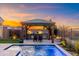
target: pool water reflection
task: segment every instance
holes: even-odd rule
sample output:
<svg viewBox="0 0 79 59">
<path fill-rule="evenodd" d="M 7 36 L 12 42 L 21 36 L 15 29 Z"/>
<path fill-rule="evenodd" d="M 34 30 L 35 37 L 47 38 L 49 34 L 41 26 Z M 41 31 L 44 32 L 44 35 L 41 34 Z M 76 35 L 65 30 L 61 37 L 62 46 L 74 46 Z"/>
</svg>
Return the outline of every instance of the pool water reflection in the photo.
<svg viewBox="0 0 79 59">
<path fill-rule="evenodd" d="M 19 55 L 24 56 L 66 56 L 66 54 L 65 54 L 56 47 L 57 46 L 51 45 L 39 45 L 27 46 L 23 45 L 25 46 L 20 46 L 21 50 Z"/>
</svg>

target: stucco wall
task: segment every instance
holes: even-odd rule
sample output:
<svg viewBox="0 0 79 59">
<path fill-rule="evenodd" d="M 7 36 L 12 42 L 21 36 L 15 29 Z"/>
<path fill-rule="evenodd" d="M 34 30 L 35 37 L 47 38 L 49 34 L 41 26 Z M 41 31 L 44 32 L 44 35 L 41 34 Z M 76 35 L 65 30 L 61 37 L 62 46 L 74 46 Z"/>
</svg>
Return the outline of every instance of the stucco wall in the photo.
<svg viewBox="0 0 79 59">
<path fill-rule="evenodd" d="M 8 39 L 9 34 L 8 31 L 7 27 L 4 26 L 0 26 L 0 39 Z"/>
<path fill-rule="evenodd" d="M 3 26 L 0 26 L 0 37 L 2 40 L 3 36 Z"/>
</svg>

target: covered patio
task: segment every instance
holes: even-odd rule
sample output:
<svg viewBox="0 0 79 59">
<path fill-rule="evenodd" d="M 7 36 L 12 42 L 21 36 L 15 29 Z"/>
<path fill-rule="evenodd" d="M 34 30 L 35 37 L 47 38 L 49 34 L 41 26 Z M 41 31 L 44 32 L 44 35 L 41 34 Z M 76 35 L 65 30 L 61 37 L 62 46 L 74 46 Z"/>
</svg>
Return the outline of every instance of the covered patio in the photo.
<svg viewBox="0 0 79 59">
<path fill-rule="evenodd" d="M 24 39 L 28 40 L 29 39 L 33 39 L 34 34 L 38 35 L 37 32 L 40 34 L 42 34 L 43 38 L 43 41 L 45 39 L 46 40 L 50 40 L 54 41 L 53 38 L 54 34 L 54 30 L 56 27 L 55 22 L 52 22 L 51 18 L 50 20 L 36 19 L 32 19 L 34 20 L 23 21 L 22 24 L 22 33 L 21 38 Z"/>
</svg>

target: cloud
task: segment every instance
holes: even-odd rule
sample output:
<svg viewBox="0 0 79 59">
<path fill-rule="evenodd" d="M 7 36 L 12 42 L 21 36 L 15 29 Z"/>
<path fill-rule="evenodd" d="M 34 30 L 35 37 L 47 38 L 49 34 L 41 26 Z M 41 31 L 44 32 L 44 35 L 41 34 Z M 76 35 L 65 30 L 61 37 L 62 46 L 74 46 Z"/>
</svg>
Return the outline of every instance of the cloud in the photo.
<svg viewBox="0 0 79 59">
<path fill-rule="evenodd" d="M 20 22 L 15 21 L 11 20 L 5 20 L 3 23 L 4 26 L 9 26 L 14 27 L 18 27 L 22 26 Z"/>
<path fill-rule="evenodd" d="M 53 9 L 57 9 L 62 7 L 57 7 L 57 6 L 47 6 L 47 5 L 41 5 L 41 4 L 40 5 L 31 5 L 29 4 L 28 6 L 27 4 L 17 4 L 17 5 L 16 4 L 4 4 L 2 5 L 0 4 L 0 16 L 2 16 L 4 20 L 5 19 L 6 20 L 8 19 L 8 20 L 23 21 L 23 20 L 30 20 L 30 19 L 41 18 L 41 19 L 46 19 L 46 20 L 49 20 L 50 18 L 52 18 L 52 21 L 56 22 L 56 23 L 59 26 L 59 25 L 68 25 L 68 26 L 79 26 L 78 22 L 79 23 L 79 20 L 76 19 L 73 19 L 73 18 L 68 18 L 63 16 L 63 15 L 60 14 L 60 15 L 55 15 L 55 18 L 54 15 L 51 15 L 51 14 L 45 14 L 45 12 L 44 13 L 39 13 L 38 11 L 37 13 L 34 13 L 33 10 L 36 10 L 37 11 L 37 10 L 41 10 L 42 8 L 43 10 L 48 10 L 48 9 L 51 10 L 52 9 L 53 10 Z M 31 10 L 30 14 L 27 10 Z M 79 14 L 76 15 L 79 16 Z M 59 11 L 62 12 L 62 11 Z M 26 12 L 26 13 L 25 12 Z M 32 13 L 31 13 L 32 12 Z"/>
<path fill-rule="evenodd" d="M 45 9 L 56 9 L 61 7 L 54 6 L 50 6 L 46 5 L 42 4 L 44 5 L 38 4 L 30 4 L 28 5 L 24 4 L 20 4 L 18 8 L 28 10 L 30 10 L 28 9 L 32 10 Z"/>
<path fill-rule="evenodd" d="M 77 26 L 78 28 L 79 24 L 78 25 L 79 21 L 79 20 L 71 18 L 61 17 L 63 16 L 59 16 L 55 18 L 56 19 L 52 21 L 55 21 L 58 26 L 64 26 L 62 25 L 69 26 L 73 26 L 71 27 L 75 26 L 73 27 Z"/>
</svg>

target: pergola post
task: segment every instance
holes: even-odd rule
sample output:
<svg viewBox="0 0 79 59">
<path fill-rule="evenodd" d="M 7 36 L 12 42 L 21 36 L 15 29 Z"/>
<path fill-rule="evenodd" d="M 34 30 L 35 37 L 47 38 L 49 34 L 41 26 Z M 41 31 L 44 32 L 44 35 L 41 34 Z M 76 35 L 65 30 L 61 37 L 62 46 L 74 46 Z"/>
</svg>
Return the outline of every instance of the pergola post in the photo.
<svg viewBox="0 0 79 59">
<path fill-rule="evenodd" d="M 21 35 L 21 39 L 25 39 L 25 26 L 26 25 L 22 24 L 21 32 L 20 37 Z"/>
<path fill-rule="evenodd" d="M 26 36 L 26 35 L 25 31 L 26 33 L 25 29 L 26 31 L 25 27 L 27 26 L 23 25 L 23 35 L 24 33 L 23 38 L 24 40 Z"/>
<path fill-rule="evenodd" d="M 47 27 L 49 34 L 49 41 L 51 38 L 51 30 L 50 26 Z"/>
<path fill-rule="evenodd" d="M 50 34 L 49 30 L 49 26 L 43 26 L 47 28 L 48 32 L 48 40 L 50 40 L 50 36 L 49 32 Z"/>
<path fill-rule="evenodd" d="M 27 24 L 26 26 L 25 24 L 25 39 L 28 39 L 28 33 L 27 35 L 28 28 Z"/>
<path fill-rule="evenodd" d="M 54 32 L 53 34 L 54 30 L 53 32 L 54 28 L 52 26 L 54 25 L 51 25 L 51 39 L 53 44 L 54 42 Z"/>
<path fill-rule="evenodd" d="M 51 24 L 50 29 L 51 33 L 50 34 L 50 38 L 52 41 L 52 43 L 54 43 L 54 39 L 52 31 L 53 29 Z"/>
</svg>

